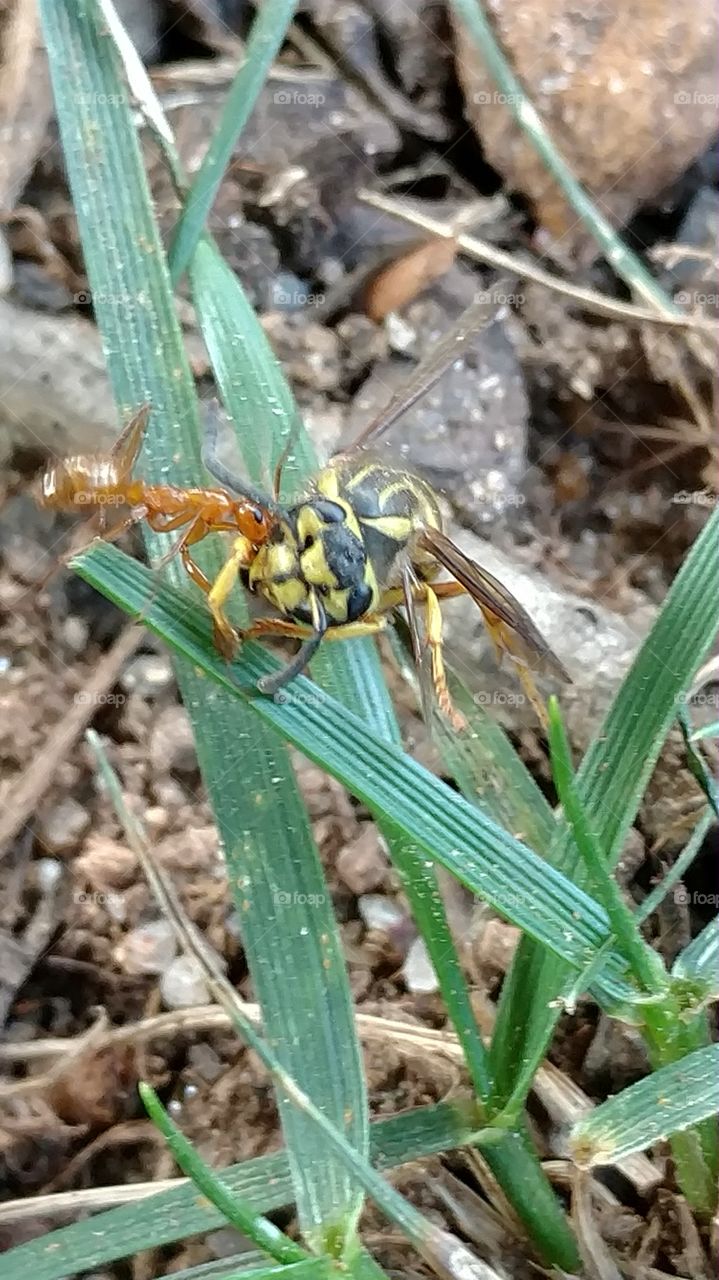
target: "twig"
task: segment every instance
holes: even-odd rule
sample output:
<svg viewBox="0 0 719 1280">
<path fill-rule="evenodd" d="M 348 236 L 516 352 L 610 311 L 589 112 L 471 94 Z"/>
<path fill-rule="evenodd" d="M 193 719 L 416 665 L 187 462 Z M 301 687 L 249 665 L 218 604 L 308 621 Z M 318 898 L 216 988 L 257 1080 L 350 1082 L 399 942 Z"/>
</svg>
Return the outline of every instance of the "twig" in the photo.
<svg viewBox="0 0 719 1280">
<path fill-rule="evenodd" d="M 114 683 L 127 660 L 135 650 L 143 633 L 142 628 L 132 625 L 124 630 L 112 648 L 100 661 L 84 686 L 82 699 L 77 699 L 70 705 L 40 752 L 26 771 L 16 789 L 9 797 L 4 811 L 0 817 L 0 858 L 8 844 L 31 818 L 58 768 L 97 710 L 99 696 Z"/>
<path fill-rule="evenodd" d="M 126 1044 L 185 1033 L 192 1034 L 228 1029 L 232 1020 L 221 1006 L 212 1004 L 163 1013 L 129 1024 L 108 1029 L 94 1043 L 95 1050 L 122 1046 Z M 454 1063 L 464 1063 L 463 1053 L 456 1035 L 452 1032 L 380 1017 L 359 1012 L 356 1017 L 359 1034 L 363 1040 L 387 1042 L 400 1049 L 443 1057 Z M 593 1104 L 582 1090 L 550 1063 L 545 1063 L 535 1075 L 534 1092 L 558 1129 L 566 1130 L 581 1116 L 592 1109 Z M 10 1063 L 29 1062 L 48 1057 L 77 1056 L 78 1038 L 54 1039 L 47 1038 L 23 1044 L 0 1044 L 0 1062 Z M 658 1183 L 659 1176 L 651 1161 L 641 1153 L 625 1160 L 618 1166 L 643 1195 Z M 259 1005 L 242 1001 L 241 1008 L 245 1017 L 255 1025 L 260 1025 L 261 1018 Z M 489 1038 L 495 1009 L 488 1003 L 479 1015 L 483 1032 Z M 43 1082 L 43 1075 L 22 1083 L 35 1085 Z"/>
<path fill-rule="evenodd" d="M 508 253 L 485 241 L 456 229 L 454 224 L 445 223 L 429 216 L 393 197 L 363 189 L 358 192 L 358 198 L 370 206 L 394 216 L 437 237 L 455 239 L 460 251 L 475 259 L 533 281 L 573 300 L 592 313 L 638 325 L 651 324 L 666 328 L 697 330 L 716 336 L 719 331 L 719 321 L 693 314 L 657 312 L 609 298 L 600 293 L 561 279 L 517 255 Z"/>
</svg>

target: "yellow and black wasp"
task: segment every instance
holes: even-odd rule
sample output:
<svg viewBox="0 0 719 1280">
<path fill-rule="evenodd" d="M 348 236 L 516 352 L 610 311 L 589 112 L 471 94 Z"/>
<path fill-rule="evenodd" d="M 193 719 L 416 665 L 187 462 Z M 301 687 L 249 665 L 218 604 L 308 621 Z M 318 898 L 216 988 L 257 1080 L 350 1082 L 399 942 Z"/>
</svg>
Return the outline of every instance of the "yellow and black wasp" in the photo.
<svg viewBox="0 0 719 1280">
<path fill-rule="evenodd" d="M 274 497 L 262 495 L 234 475 L 218 457 L 218 418 L 209 419 L 203 453 L 206 469 L 224 488 L 262 505 L 273 525 L 269 537 L 260 546 L 239 532 L 228 559 L 213 584 L 205 584 L 219 650 L 230 660 L 245 637 L 292 636 L 302 641 L 296 655 L 282 669 L 258 682 L 261 693 L 274 694 L 305 669 L 322 641 L 372 634 L 382 629 L 393 609 L 405 607 L 416 661 L 421 668 L 426 652 L 439 707 L 459 728 L 464 722 L 452 707 L 443 660 L 441 599 L 467 593 L 478 604 L 497 652 L 511 655 L 526 694 L 543 719 L 545 713 L 530 672 L 537 669 L 567 681 L 568 675 L 520 604 L 497 579 L 468 557 L 444 534 L 438 496 L 421 476 L 372 454 L 366 448 L 436 383 L 494 317 L 496 309 L 485 299 L 470 306 L 432 354 L 418 365 L 411 378 L 349 448 L 336 455 L 309 483 L 304 496 L 288 506 L 278 499 L 282 462 L 275 471 Z M 224 607 L 240 576 L 251 592 L 260 593 L 281 616 L 258 618 L 247 630 L 238 633 L 228 618 Z M 424 636 L 419 629 L 417 607 L 425 609 Z M 453 581 L 435 581 L 445 569 Z"/>
</svg>

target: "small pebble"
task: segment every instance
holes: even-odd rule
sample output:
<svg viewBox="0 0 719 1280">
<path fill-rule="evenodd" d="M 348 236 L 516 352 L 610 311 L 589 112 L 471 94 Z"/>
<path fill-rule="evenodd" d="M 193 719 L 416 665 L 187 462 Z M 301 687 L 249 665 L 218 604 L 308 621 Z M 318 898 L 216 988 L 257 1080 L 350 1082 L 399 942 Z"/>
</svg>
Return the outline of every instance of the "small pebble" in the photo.
<svg viewBox="0 0 719 1280">
<path fill-rule="evenodd" d="M 170 688 L 174 682 L 174 675 L 170 661 L 162 655 L 148 654 L 139 654 L 131 660 L 120 677 L 120 683 L 127 693 L 135 693 L 144 698 L 152 698 Z"/>
<path fill-rule="evenodd" d="M 402 969 L 402 974 L 409 992 L 426 994 L 436 992 L 438 988 L 437 978 L 434 970 L 423 939 L 419 936 L 410 945 L 405 962 Z"/>
<path fill-rule="evenodd" d="M 36 864 L 36 868 L 38 887 L 43 894 L 51 893 L 56 887 L 62 875 L 63 869 L 62 864 L 55 860 L 50 858 L 40 858 Z"/>
<path fill-rule="evenodd" d="M 210 995 L 204 979 L 203 971 L 192 956 L 179 956 L 172 962 L 163 974 L 160 984 L 160 992 L 163 1004 L 168 1009 L 176 1009 L 210 1003 Z"/>
<path fill-rule="evenodd" d="M 158 920 L 131 930 L 115 951 L 115 958 L 125 973 L 132 974 L 158 974 L 167 972 L 174 961 L 177 949 L 175 937 L 170 924 L 163 920 Z"/>
<path fill-rule="evenodd" d="M 361 895 L 358 901 L 358 911 L 367 928 L 378 929 L 390 933 L 403 924 L 405 919 L 405 912 L 395 899 L 383 895 L 371 894 Z"/>
<path fill-rule="evenodd" d="M 90 826 L 90 816 L 80 803 L 72 798 L 67 798 L 49 809 L 39 816 L 36 831 L 37 837 L 44 850 L 50 853 L 65 852 L 74 848 L 78 845 Z"/>
<path fill-rule="evenodd" d="M 149 828 L 156 832 L 164 831 L 169 825 L 170 818 L 167 809 L 158 805 L 147 807 L 144 816 L 145 825 Z"/>
<path fill-rule="evenodd" d="M 374 827 L 370 824 L 365 824 L 364 829 L 359 836 L 342 850 L 337 859 L 337 873 L 344 883 L 353 893 L 359 895 L 367 894 L 382 887 L 388 868 L 388 863 L 381 847 L 380 839 Z"/>
<path fill-rule="evenodd" d="M 214 1083 L 227 1069 L 212 1047 L 204 1043 L 200 1043 L 190 1047 L 188 1051 L 188 1062 L 190 1067 L 203 1079 L 209 1083 Z"/>
<path fill-rule="evenodd" d="M 87 646 L 89 637 L 89 626 L 85 619 L 71 614 L 63 622 L 60 629 L 60 635 L 63 643 L 74 653 L 79 654 L 84 652 Z"/>
<path fill-rule="evenodd" d="M 187 713 L 182 706 L 174 705 L 164 708 L 158 715 L 150 736 L 149 755 L 153 771 L 157 774 L 177 773 L 183 775 L 196 774 L 198 766 L 194 739 Z"/>
</svg>

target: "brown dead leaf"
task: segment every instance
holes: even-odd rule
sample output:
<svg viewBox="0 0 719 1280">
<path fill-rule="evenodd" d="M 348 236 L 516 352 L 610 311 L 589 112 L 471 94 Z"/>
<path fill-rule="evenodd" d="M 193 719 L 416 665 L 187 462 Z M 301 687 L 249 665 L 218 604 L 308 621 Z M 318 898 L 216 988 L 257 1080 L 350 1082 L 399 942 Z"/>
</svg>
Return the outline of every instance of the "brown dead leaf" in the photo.
<svg viewBox="0 0 719 1280">
<path fill-rule="evenodd" d="M 494 0 L 488 12 L 498 41 L 565 160 L 614 224 L 624 224 L 638 206 L 657 196 L 705 150 L 716 132 L 716 48 L 719 31 L 719 15 L 714 0 L 699 0 L 687 7 L 668 0 L 566 0 Z M 456 20 L 458 74 L 465 93 L 466 113 L 480 139 L 489 162 L 503 175 L 508 186 L 531 197 L 543 227 L 574 251 L 587 243 L 582 226 L 511 112 L 512 107 L 493 82 L 474 41 Z"/>
<path fill-rule="evenodd" d="M 445 274 L 454 263 L 458 246 L 453 238 L 436 237 L 415 245 L 387 265 L 383 266 L 366 287 L 363 302 L 365 313 L 378 324 L 391 312 L 398 311 L 411 302 L 435 280 Z"/>
<path fill-rule="evenodd" d="M 137 1077 L 134 1046 L 112 1046 L 86 1055 L 73 1063 L 72 1070 L 63 1074 L 50 1085 L 47 1099 L 57 1116 L 67 1124 L 84 1124 L 94 1128 L 109 1126 L 124 1117 L 128 1099 L 135 1086 Z"/>
</svg>

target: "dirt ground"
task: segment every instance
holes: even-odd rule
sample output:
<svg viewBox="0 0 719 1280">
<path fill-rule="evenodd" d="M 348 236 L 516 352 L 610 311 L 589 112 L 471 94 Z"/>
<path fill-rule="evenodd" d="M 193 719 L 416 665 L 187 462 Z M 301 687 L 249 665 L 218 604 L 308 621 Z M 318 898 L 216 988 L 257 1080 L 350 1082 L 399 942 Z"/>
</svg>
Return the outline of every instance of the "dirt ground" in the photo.
<svg viewBox="0 0 719 1280">
<path fill-rule="evenodd" d="M 172 1177 L 173 1163 L 139 1107 L 137 1078 L 154 1082 L 188 1137 L 218 1167 L 277 1149 L 280 1140 L 272 1090 L 260 1065 L 208 1011 L 207 992 L 177 953 L 94 769 L 83 731 L 95 727 L 189 914 L 225 959 L 231 981 L 251 1001 L 241 937 L 168 653 L 63 567 L 49 577 L 76 531 L 72 519 L 37 510 L 32 489 L 49 456 L 111 438 L 114 427 L 54 122 L 48 110 L 26 147 L 26 173 L 7 186 L 0 389 L 0 929 L 0 1184 L 3 1201 Z M 561 216 L 498 164 L 496 148 L 463 105 L 460 85 L 473 73 L 466 52 L 457 68 L 453 33 L 439 4 L 392 9 L 308 3 L 219 194 L 210 224 L 223 252 L 244 284 L 287 371 L 320 451 L 350 435 L 495 272 L 435 239 L 417 260 L 417 229 L 361 202 L 362 186 L 399 197 L 451 229 L 471 205 L 469 235 L 616 301 L 626 294 L 584 244 L 565 242 Z M 619 630 L 651 617 L 715 501 L 708 350 L 660 327 L 596 313 L 530 279 L 514 276 L 510 314 L 494 326 L 481 350 L 398 426 L 391 447 L 411 457 L 446 496 L 454 535 L 488 539 L 499 553 Z M 296 763 L 337 914 L 358 1013 L 408 1024 L 418 1035 L 364 1038 L 372 1113 L 391 1114 L 467 1088 L 459 1061 L 428 1034 L 446 1027 L 443 1006 L 386 851 L 366 813 L 333 781 L 298 756 Z M 711 280 L 719 212 L 716 149 L 700 120 L 667 140 L 675 158 L 655 191 L 647 173 L 623 187 L 622 224 L 670 295 L 686 294 L 689 309 L 717 315 Z M 227 85 L 232 5 L 158 4 L 124 7 L 136 40 L 144 45 L 186 161 L 202 150 Z M 711 1276 L 709 1241 L 696 1229 L 676 1191 L 666 1150 L 658 1150 L 597 1183 L 593 1208 L 602 1236 L 632 1276 Z M 588 999 L 561 1021 L 544 1079 L 532 1097 L 532 1123 L 558 1190 L 568 1194 L 562 1135 L 578 1098 L 597 1102 L 644 1074 L 644 1049 L 629 1029 L 608 1022 Z M 476 1155 L 459 1153 L 403 1170 L 395 1182 L 426 1212 L 502 1264 L 516 1280 L 533 1273 L 520 1235 Z M 679 853 L 703 800 L 677 754 L 662 765 L 625 850 L 619 874 L 632 901 L 639 903 Z M 447 903 L 481 1016 L 488 1022 L 516 941 L 515 930 L 447 883 Z M 228 1229 L 101 1274 L 145 1280 L 238 1251 L 238 1238 Z M 670 959 L 708 921 L 710 911 L 673 894 L 649 927 L 659 949 Z M 423 763 L 440 768 L 408 688 L 385 654 L 406 740 Z M 383 1265 L 403 1276 L 425 1276 L 375 1213 L 368 1212 L 366 1238 Z M 536 727 L 504 705 L 504 724 L 545 789 L 549 788 L 545 743 Z M 0 1244 L 4 1249 L 69 1218 L 4 1216 L 0 1203 Z M 172 227 L 176 204 L 150 138 L 142 139 L 163 227 Z M 210 394 L 209 365 L 187 299 L 181 311 L 198 386 Z M 588 680 L 574 708 L 575 746 L 598 725 Z M 713 893 L 711 842 L 686 880 L 693 891 Z M 449 654 L 465 672 L 473 659 L 448 610 Z M 699 702 L 716 720 L 717 685 L 710 669 Z M 307 70 L 322 53 L 322 89 Z M 622 675 L 606 674 L 607 699 Z M 108 1032 L 133 1027 L 121 1041 Z"/>
</svg>

